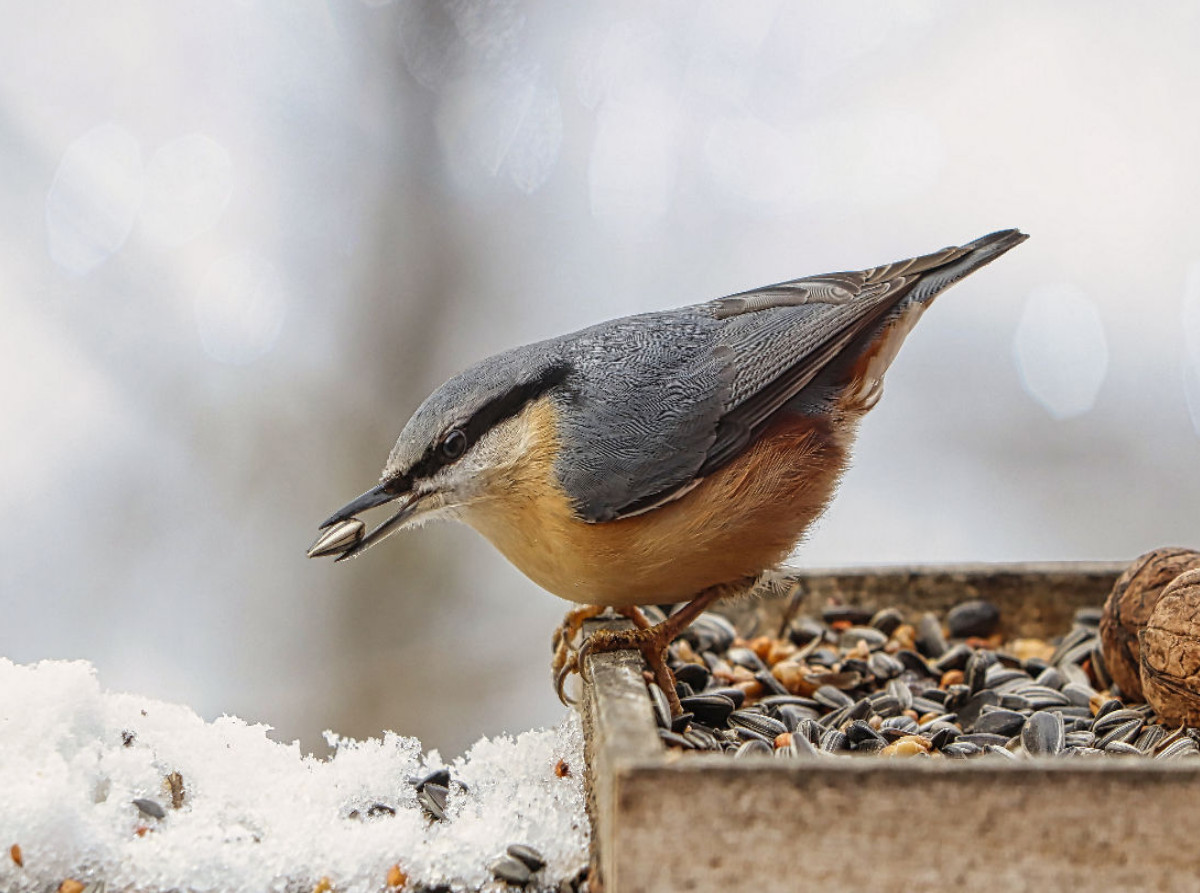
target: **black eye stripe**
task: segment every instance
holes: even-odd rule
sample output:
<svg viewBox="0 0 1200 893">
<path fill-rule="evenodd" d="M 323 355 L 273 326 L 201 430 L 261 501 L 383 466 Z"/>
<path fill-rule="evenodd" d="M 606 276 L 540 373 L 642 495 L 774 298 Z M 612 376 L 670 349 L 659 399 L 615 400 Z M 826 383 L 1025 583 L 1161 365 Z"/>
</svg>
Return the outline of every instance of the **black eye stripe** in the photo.
<svg viewBox="0 0 1200 893">
<path fill-rule="evenodd" d="M 566 363 L 546 367 L 537 378 L 515 386 L 504 394 L 484 404 L 464 423 L 454 426 L 439 437 L 427 448 L 423 456 L 410 470 L 409 477 L 414 478 L 429 477 L 442 468 L 450 465 L 472 448 L 484 434 L 505 420 L 516 415 L 529 403 L 563 382 L 571 369 Z M 463 435 L 461 452 L 453 456 L 446 455 L 443 448 L 448 438 L 456 432 Z"/>
</svg>

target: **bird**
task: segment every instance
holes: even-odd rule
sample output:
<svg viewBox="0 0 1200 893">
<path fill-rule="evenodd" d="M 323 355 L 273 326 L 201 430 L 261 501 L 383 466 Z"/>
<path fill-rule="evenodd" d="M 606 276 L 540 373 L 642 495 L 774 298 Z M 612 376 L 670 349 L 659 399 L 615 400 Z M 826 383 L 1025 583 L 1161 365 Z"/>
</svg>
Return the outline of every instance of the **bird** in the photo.
<svg viewBox="0 0 1200 893">
<path fill-rule="evenodd" d="M 564 675 L 582 666 L 584 654 L 628 648 L 639 649 L 676 715 L 682 711 L 666 658 L 669 643 L 717 600 L 750 590 L 788 556 L 829 504 L 848 464 L 860 420 L 880 399 L 885 374 L 917 320 L 941 292 L 1024 241 L 1028 236 L 1012 228 L 925 255 L 862 270 L 803 277 L 675 309 L 627 316 L 490 356 L 444 382 L 409 417 L 385 462 L 379 483 L 325 519 L 307 555 L 351 559 L 399 530 L 439 519 L 456 519 L 474 528 L 538 586 L 580 606 L 554 635 L 556 686 L 562 698 Z M 631 629 L 596 631 L 578 649 L 573 645 L 584 619 L 610 608 L 634 621 Z M 683 606 L 653 625 L 640 607 L 684 602 Z M 369 532 L 358 514 L 386 505 L 394 512 Z"/>
</svg>

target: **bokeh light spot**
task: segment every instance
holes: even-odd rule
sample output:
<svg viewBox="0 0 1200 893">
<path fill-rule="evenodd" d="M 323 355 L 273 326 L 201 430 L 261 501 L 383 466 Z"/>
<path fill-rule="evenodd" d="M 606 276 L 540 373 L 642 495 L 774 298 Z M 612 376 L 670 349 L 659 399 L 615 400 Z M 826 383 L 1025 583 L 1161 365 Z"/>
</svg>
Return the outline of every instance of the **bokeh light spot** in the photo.
<svg viewBox="0 0 1200 893">
<path fill-rule="evenodd" d="M 185 243 L 215 226 L 228 204 L 232 193 L 232 164 L 228 152 L 218 143 L 204 134 L 194 133 L 168 142 L 155 152 L 147 166 L 141 223 L 148 237 L 160 245 L 174 247 Z"/>
<path fill-rule="evenodd" d="M 195 302 L 195 315 L 199 337 L 205 352 L 216 361 L 232 364 L 246 364 L 262 356 L 272 348 L 281 330 L 286 308 L 286 299 L 281 281 L 274 267 L 264 259 L 250 252 L 240 252 L 223 257 L 211 265 L 201 285 Z"/>
<path fill-rule="evenodd" d="M 1016 363 L 1025 390 L 1057 420 L 1083 415 L 1092 408 L 1107 373 L 1109 356 L 1103 325 L 1095 305 L 1080 289 L 1069 285 L 1038 287 L 1029 296 L 1016 332 L 1014 346 Z"/>
<path fill-rule="evenodd" d="M 93 127 L 69 145 L 58 166 L 46 198 L 46 223 L 49 255 L 55 264 L 72 274 L 84 276 L 122 248 L 132 230 L 143 194 L 143 169 L 140 145 L 133 135 L 113 122 Z"/>
<path fill-rule="evenodd" d="M 601 109 L 589 169 L 589 193 L 592 215 L 602 223 L 630 235 L 641 235 L 666 212 L 671 203 L 676 165 L 677 112 L 667 98 L 648 93 L 636 101 L 610 101 Z"/>
<path fill-rule="evenodd" d="M 437 132 L 451 168 L 459 180 L 469 184 L 475 171 L 481 169 L 492 177 L 506 176 L 521 192 L 532 194 L 547 181 L 558 159 L 563 136 L 562 115 L 557 91 L 534 71 L 519 75 L 473 77 L 461 80 L 447 87 L 438 111 Z"/>
</svg>

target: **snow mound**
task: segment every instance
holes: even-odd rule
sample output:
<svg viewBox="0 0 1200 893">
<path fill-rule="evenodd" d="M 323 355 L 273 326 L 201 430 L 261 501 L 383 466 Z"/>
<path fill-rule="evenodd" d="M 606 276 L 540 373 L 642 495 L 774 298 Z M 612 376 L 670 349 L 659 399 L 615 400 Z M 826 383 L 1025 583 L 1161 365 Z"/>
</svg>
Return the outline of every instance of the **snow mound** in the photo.
<svg viewBox="0 0 1200 893">
<path fill-rule="evenodd" d="M 320 887 L 341 893 L 383 890 L 406 877 L 405 890 L 446 885 L 455 890 L 503 889 L 490 868 L 513 842 L 534 847 L 547 861 L 529 889 L 552 889 L 585 867 L 590 833 L 584 804 L 582 734 L 577 716 L 570 712 L 556 728 L 478 741 L 461 759 L 444 765 L 435 750 L 423 755 L 419 740 L 390 733 L 360 742 L 326 733 L 336 752 L 327 760 L 301 754 L 298 743 L 284 744 L 268 738 L 269 727 L 224 716 L 208 724 L 187 707 L 102 690 L 93 667 L 85 662 L 48 661 L 20 666 L 0 657 L 0 890 L 41 892 L 67 878 L 106 882 L 109 891 L 311 891 Z M 442 820 L 434 820 L 418 800 L 417 781 L 444 767 L 451 777 Z"/>
</svg>

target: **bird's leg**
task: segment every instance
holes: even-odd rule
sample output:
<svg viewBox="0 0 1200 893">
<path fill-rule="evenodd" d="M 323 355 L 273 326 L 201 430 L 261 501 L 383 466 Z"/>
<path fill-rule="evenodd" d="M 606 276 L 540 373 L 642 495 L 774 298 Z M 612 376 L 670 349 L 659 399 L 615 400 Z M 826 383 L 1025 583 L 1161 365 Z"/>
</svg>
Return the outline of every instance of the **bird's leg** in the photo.
<svg viewBox="0 0 1200 893">
<path fill-rule="evenodd" d="M 631 618 L 639 628 L 631 630 L 599 630 L 591 634 L 576 655 L 577 666 L 582 668 L 588 654 L 627 650 L 637 650 L 641 652 L 657 683 L 667 697 L 674 717 L 683 713 L 676 691 L 674 675 L 666 665 L 667 650 L 672 641 L 682 632 L 710 605 L 721 598 L 746 589 L 753 579 L 748 579 L 737 584 L 722 584 L 705 590 L 662 622 L 651 626 L 638 609 L 635 615 L 621 611 Z"/>
</svg>

